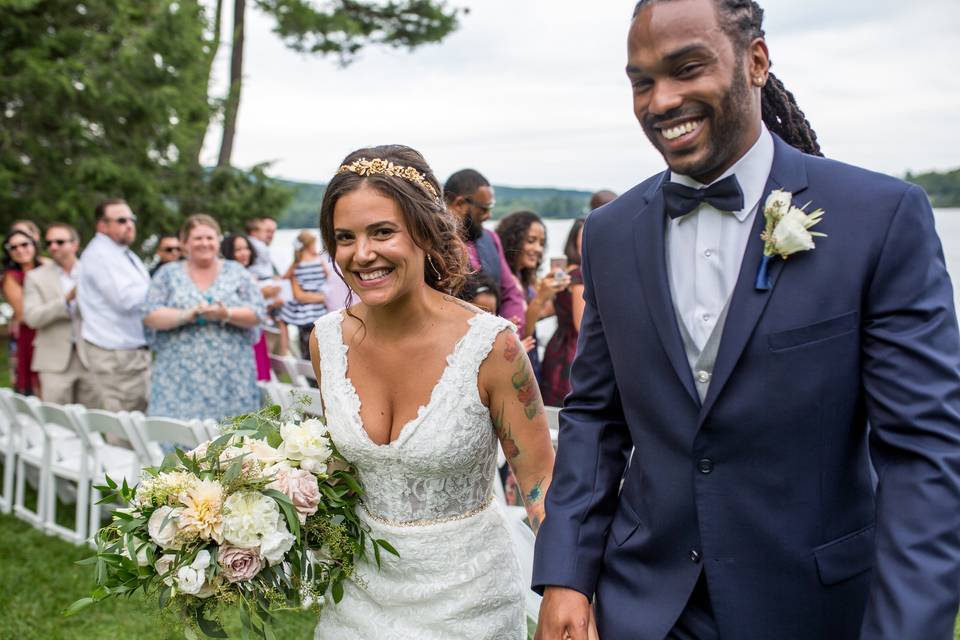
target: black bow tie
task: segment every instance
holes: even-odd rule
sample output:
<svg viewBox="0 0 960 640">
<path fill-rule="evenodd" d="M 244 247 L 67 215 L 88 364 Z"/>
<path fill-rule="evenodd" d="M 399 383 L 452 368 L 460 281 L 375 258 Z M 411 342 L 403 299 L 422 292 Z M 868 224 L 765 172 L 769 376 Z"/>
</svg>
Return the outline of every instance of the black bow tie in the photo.
<svg viewBox="0 0 960 640">
<path fill-rule="evenodd" d="M 720 211 L 733 212 L 740 211 L 743 207 L 743 194 L 735 175 L 731 175 L 703 189 L 697 189 L 673 182 L 667 181 L 663 183 L 662 188 L 665 204 L 665 210 L 671 219 L 675 219 L 689 213 L 702 203 L 706 202 Z"/>
</svg>

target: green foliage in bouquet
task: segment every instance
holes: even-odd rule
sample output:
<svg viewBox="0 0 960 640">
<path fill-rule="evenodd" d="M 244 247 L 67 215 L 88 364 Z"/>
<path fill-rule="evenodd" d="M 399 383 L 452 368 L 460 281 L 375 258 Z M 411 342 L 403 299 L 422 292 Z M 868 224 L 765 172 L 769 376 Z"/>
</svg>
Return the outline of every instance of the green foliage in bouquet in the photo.
<svg viewBox="0 0 960 640">
<path fill-rule="evenodd" d="M 357 559 L 365 558 L 369 547 L 379 568 L 383 551 L 398 555 L 388 541 L 372 538 L 355 512 L 363 496 L 355 468 L 337 451 L 321 419 L 284 416 L 277 405 L 226 421 L 219 437 L 187 452 L 178 449 L 167 457 L 159 468 L 148 468 L 135 488 L 106 477 L 102 502 L 123 504 L 95 537 L 97 554 L 79 563 L 95 567 L 97 587 L 90 596 L 77 601 L 64 613 L 71 616 L 89 605 L 109 598 L 128 597 L 139 591 L 158 600 L 160 608 L 184 619 L 186 637 L 227 637 L 221 622 L 224 613 L 238 609 L 243 637 L 275 638 L 270 625 L 276 611 L 314 607 L 319 615 L 327 597 L 338 603 L 343 596 L 344 581 L 353 577 Z"/>
</svg>

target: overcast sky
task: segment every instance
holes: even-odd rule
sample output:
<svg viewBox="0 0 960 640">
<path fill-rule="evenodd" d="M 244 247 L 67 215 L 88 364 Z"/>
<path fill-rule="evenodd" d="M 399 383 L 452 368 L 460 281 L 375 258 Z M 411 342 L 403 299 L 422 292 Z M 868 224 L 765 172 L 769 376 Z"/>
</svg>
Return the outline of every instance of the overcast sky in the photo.
<svg viewBox="0 0 960 640">
<path fill-rule="evenodd" d="M 451 0 L 452 5 L 470 7 L 458 30 L 442 43 L 411 52 L 368 48 L 354 65 L 341 69 L 334 59 L 293 53 L 271 33 L 272 21 L 254 8 L 248 8 L 245 78 L 233 164 L 245 166 L 273 160 L 272 176 L 325 183 L 346 153 L 365 145 L 400 142 L 421 150 L 442 181 L 453 171 L 471 165 L 497 184 L 623 190 L 662 169 L 662 160 L 646 140 L 632 114 L 630 89 L 624 71 L 631 0 Z M 891 174 L 960 167 L 960 0 L 761 0 L 774 71 L 794 94 L 813 125 L 828 156 Z M 210 130 L 204 158 L 213 164 L 219 142 L 219 130 Z M 225 86 L 227 42 L 217 82 Z"/>
</svg>

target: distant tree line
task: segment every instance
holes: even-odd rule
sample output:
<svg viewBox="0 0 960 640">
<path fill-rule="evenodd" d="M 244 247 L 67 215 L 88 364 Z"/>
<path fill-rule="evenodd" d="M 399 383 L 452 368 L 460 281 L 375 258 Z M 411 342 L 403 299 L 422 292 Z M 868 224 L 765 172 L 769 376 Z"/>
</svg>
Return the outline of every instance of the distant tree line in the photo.
<svg viewBox="0 0 960 640">
<path fill-rule="evenodd" d="M 929 196 L 933 206 L 941 208 L 960 207 L 960 168 L 945 172 L 928 172 L 919 174 L 907 173 L 906 180 L 923 188 Z"/>
</svg>

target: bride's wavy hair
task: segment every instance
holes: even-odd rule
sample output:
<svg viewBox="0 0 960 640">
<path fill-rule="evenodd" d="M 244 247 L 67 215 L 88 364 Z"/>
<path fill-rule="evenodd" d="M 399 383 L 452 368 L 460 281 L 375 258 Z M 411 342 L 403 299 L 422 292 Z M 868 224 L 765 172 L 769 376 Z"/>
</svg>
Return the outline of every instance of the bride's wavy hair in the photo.
<svg viewBox="0 0 960 640">
<path fill-rule="evenodd" d="M 427 254 L 424 270 L 424 282 L 435 290 L 455 296 L 462 287 L 469 272 L 466 247 L 460 238 L 456 219 L 438 196 L 442 190 L 438 180 L 422 155 L 410 147 L 394 144 L 359 149 L 349 154 L 341 163 L 341 167 L 348 167 L 362 161 L 382 160 L 402 168 L 411 168 L 417 172 L 423 184 L 400 175 L 371 171 L 340 170 L 330 181 L 325 190 L 320 211 L 320 232 L 326 251 L 335 259 L 336 245 L 333 215 L 337 200 L 365 185 L 396 202 L 403 215 L 404 221 L 414 243 Z M 334 259 L 334 268 L 342 279 L 342 274 Z"/>
</svg>

